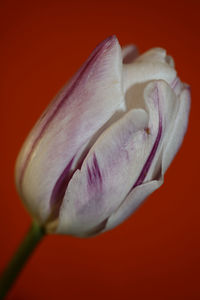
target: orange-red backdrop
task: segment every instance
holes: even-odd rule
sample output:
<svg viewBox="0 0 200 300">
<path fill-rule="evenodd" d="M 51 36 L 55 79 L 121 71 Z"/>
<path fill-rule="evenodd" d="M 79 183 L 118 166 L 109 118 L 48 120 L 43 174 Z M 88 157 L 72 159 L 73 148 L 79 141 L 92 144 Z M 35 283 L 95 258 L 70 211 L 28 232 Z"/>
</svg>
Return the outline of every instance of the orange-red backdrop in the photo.
<svg viewBox="0 0 200 300">
<path fill-rule="evenodd" d="M 95 1 L 89 0 L 79 1 L 11 1 L 1 0 L 0 8 L 1 94 L 1 123 L 0 236 L 0 271 L 4 267 L 30 224 L 30 217 L 23 207 L 15 190 L 13 175 L 14 163 L 22 142 L 40 114 L 54 95 L 79 67 L 96 45 L 107 36 L 115 33 L 121 44 L 136 43 L 141 52 L 153 46 L 165 47 L 174 58 L 181 79 L 190 84 L 192 89 L 192 108 L 189 127 L 183 146 L 167 173 L 164 186 L 149 198 L 131 218 L 115 230 L 94 238 L 84 240 L 66 236 L 48 236 L 37 249 L 9 294 L 8 299 L 27 300 L 52 299 L 116 299 L 160 299 L 187 299 L 193 300 L 200 299 L 200 244 L 199 233 L 200 229 L 199 168 L 199 113 L 200 109 L 199 94 L 199 5 L 199 1 L 114 1 Z"/>
</svg>

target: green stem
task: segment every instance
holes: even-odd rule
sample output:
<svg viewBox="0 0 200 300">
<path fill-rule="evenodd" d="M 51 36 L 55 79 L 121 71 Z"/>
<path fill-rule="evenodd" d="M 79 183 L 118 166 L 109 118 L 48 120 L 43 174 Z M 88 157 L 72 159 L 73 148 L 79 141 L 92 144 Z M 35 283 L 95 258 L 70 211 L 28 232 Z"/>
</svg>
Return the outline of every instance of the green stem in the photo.
<svg viewBox="0 0 200 300">
<path fill-rule="evenodd" d="M 36 223 L 33 223 L 24 238 L 18 249 L 2 274 L 0 278 L 0 299 L 4 299 L 4 298 L 11 287 L 30 256 L 33 251 L 44 236 L 45 234 L 45 230 Z"/>
</svg>

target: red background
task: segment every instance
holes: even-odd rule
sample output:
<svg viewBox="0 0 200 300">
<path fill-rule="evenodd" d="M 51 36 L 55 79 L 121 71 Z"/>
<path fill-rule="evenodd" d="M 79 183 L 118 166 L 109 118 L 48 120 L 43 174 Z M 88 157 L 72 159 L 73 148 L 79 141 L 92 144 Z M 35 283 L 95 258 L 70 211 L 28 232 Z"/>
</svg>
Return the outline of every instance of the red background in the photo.
<svg viewBox="0 0 200 300">
<path fill-rule="evenodd" d="M 145 202 L 131 218 L 116 229 L 98 237 L 84 240 L 66 236 L 47 236 L 39 246 L 21 274 L 8 297 L 9 300 L 60 299 L 155 299 L 188 299 L 193 300 L 200 299 L 200 236 L 199 161 L 199 77 L 199 1 L 104 1 L 61 1 L 1 1 L 0 7 L 1 97 L 1 147 L 0 164 L 1 168 L 0 191 L 0 271 L 5 266 L 30 224 L 30 217 L 23 207 L 14 187 L 13 172 L 16 157 L 22 143 L 31 128 L 50 100 L 79 67 L 98 43 L 111 34 L 116 34 L 121 44 L 136 43 L 141 52 L 155 46 L 164 47 L 174 57 L 177 69 L 182 80 L 190 84 L 192 91 L 192 108 L 188 132 L 181 150 L 165 176 L 165 184 Z"/>
</svg>

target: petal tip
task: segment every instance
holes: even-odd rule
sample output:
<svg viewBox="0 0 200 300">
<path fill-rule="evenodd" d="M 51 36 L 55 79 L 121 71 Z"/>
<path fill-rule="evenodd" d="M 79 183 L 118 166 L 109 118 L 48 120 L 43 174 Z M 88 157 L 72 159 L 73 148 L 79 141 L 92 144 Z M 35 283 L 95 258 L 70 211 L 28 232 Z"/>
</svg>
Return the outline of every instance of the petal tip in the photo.
<svg viewBox="0 0 200 300">
<path fill-rule="evenodd" d="M 114 48 L 115 46 L 119 46 L 119 42 L 116 36 L 117 35 L 112 35 L 108 37 L 99 44 L 100 48 L 107 50 Z"/>
</svg>

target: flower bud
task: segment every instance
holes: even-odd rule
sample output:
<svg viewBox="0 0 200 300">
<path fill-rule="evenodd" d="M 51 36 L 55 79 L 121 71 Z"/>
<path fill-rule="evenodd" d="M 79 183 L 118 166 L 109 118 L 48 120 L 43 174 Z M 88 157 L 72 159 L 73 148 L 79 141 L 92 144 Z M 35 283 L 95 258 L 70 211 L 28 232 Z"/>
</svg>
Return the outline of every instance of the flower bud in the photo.
<svg viewBox="0 0 200 300">
<path fill-rule="evenodd" d="M 28 209 L 34 218 L 50 232 L 62 233 L 86 237 L 111 229 L 127 218 L 142 202 L 149 195 L 162 185 L 164 174 L 179 148 L 187 128 L 190 103 L 190 94 L 188 86 L 182 83 L 177 76 L 172 58 L 166 55 L 166 50 L 159 48 L 154 48 L 139 56 L 136 47 L 131 45 L 121 49 L 116 36 L 111 36 L 99 44 L 79 70 L 69 82 L 49 105 L 30 133 L 21 150 L 16 163 L 16 183 L 18 191 Z"/>
</svg>

